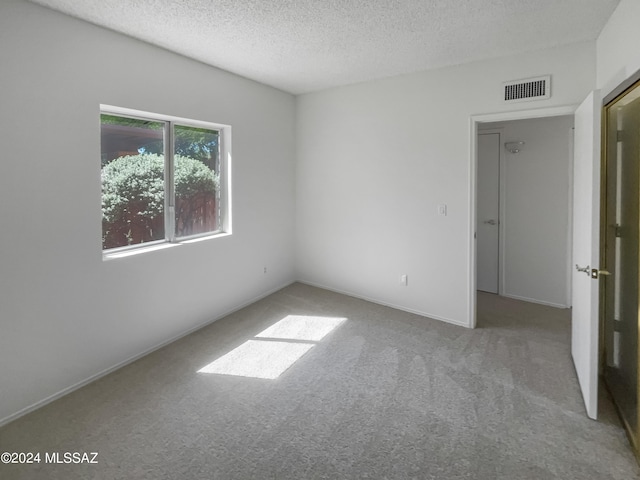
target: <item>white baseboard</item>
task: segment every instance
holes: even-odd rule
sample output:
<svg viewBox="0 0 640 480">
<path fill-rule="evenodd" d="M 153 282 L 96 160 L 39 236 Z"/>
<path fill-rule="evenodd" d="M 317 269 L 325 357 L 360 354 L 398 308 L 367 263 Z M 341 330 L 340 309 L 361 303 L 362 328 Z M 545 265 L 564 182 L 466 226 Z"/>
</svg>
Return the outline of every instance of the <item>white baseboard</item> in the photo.
<svg viewBox="0 0 640 480">
<path fill-rule="evenodd" d="M 513 299 L 533 303 L 559 308 L 566 309 L 570 307 L 567 305 L 560 304 L 533 299 L 526 297 L 508 294 L 504 293 L 502 296 Z"/>
<path fill-rule="evenodd" d="M 468 324 L 444 317 L 439 316 L 413 309 L 408 308 L 391 303 L 383 301 L 344 290 L 331 287 L 317 283 L 304 280 L 298 280 L 298 282 L 304 284 L 315 287 L 320 288 L 337 293 L 364 300 L 380 305 L 385 306 L 410 313 L 462 327 L 471 328 Z"/>
<path fill-rule="evenodd" d="M 5 425 L 62 397 L 119 369 L 153 352 L 170 344 L 227 316 L 280 290 L 296 282 L 292 281 L 261 294 L 219 315 L 214 318 L 189 329 L 177 335 L 125 360 L 103 370 L 83 380 L 63 389 L 56 393 L 47 397 L 0 420 L 0 427 Z"/>
</svg>

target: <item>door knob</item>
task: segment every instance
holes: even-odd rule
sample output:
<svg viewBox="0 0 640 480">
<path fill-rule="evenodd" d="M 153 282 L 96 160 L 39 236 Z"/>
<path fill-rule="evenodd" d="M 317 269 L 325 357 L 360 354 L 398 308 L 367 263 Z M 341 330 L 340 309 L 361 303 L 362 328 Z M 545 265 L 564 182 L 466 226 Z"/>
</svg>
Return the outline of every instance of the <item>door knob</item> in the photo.
<svg viewBox="0 0 640 480">
<path fill-rule="evenodd" d="M 497 224 L 497 221 L 492 219 L 488 220 L 486 220 L 483 222 L 484 224 L 495 225 Z"/>
<path fill-rule="evenodd" d="M 594 279 L 598 279 L 600 275 L 604 276 L 608 276 L 612 274 L 608 271 L 603 269 L 604 270 L 596 269 L 595 268 L 591 270 L 591 277 Z"/>
</svg>

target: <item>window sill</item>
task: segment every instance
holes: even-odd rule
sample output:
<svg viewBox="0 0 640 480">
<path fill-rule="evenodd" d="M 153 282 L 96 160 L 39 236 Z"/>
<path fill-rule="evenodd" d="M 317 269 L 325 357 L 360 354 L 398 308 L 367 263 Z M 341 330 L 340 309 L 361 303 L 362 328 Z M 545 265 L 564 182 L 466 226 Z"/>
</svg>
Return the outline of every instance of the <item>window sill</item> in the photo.
<svg viewBox="0 0 640 480">
<path fill-rule="evenodd" d="M 113 252 L 103 252 L 103 261 L 109 261 L 161 250 L 177 247 L 184 245 L 202 242 L 223 237 L 230 236 L 231 232 L 223 232 L 211 235 L 207 235 L 183 240 L 173 243 L 169 242 L 157 243 L 152 245 L 132 247 L 129 249 L 121 250 Z"/>
</svg>

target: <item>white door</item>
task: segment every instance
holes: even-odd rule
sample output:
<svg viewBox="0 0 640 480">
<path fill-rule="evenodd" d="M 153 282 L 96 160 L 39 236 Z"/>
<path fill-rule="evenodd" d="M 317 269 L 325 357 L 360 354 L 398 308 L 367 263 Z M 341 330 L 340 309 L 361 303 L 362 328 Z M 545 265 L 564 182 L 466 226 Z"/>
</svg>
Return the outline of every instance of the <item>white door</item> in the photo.
<svg viewBox="0 0 640 480">
<path fill-rule="evenodd" d="M 483 291 L 497 294 L 499 277 L 499 204 L 500 200 L 499 189 L 500 137 L 498 133 L 478 134 L 477 201 L 477 289 Z"/>
<path fill-rule="evenodd" d="M 599 282 L 591 278 L 590 270 L 599 266 L 600 174 L 600 145 L 601 129 L 600 96 L 598 91 L 594 91 L 584 101 L 575 112 L 574 131 L 573 252 L 572 297 L 572 335 L 571 352 L 588 416 L 595 419 L 597 414 L 599 307 Z"/>
</svg>

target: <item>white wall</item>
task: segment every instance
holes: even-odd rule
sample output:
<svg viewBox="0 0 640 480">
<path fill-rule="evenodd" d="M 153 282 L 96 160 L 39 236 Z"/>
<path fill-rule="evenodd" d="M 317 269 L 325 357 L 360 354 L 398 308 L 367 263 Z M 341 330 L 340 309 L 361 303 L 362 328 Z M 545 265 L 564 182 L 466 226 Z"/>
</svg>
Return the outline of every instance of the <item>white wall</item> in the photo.
<svg viewBox="0 0 640 480">
<path fill-rule="evenodd" d="M 640 69 L 640 28 L 638 24 L 640 17 L 640 0 L 622 0 L 603 29 L 597 41 L 597 87 L 602 89 L 603 98 L 619 84 Z"/>
<path fill-rule="evenodd" d="M 504 172 L 503 253 L 504 296 L 561 307 L 569 307 L 569 265 L 570 197 L 571 145 L 573 121 L 573 116 L 562 116 L 511 121 L 504 123 L 482 124 L 481 128 L 498 128 L 501 134 L 501 145 Z M 524 141 L 525 145 L 519 153 L 513 154 L 504 149 L 504 142 Z"/>
<path fill-rule="evenodd" d="M 23 1 L 3 0 L 0 4 L 0 137 L 2 141 L 2 168 L 0 188 L 0 421 L 65 389 L 294 280 L 294 164 L 295 100 L 292 96 Z M 231 125 L 233 129 L 233 235 L 111 261 L 102 261 L 101 243 L 99 107 L 101 103 Z"/>
<path fill-rule="evenodd" d="M 470 121 L 471 115 L 575 104 L 581 102 L 595 85 L 595 47 L 589 42 L 507 58 L 503 58 L 350 86 L 301 96 L 297 103 L 297 267 L 299 279 L 462 325 L 469 325 L 469 246 L 471 242 L 470 215 Z M 552 74 L 552 97 L 545 101 L 503 105 L 501 82 L 543 74 Z M 436 215 L 439 202 L 448 204 L 448 216 Z M 409 286 L 400 286 L 400 274 L 409 274 Z"/>
</svg>

